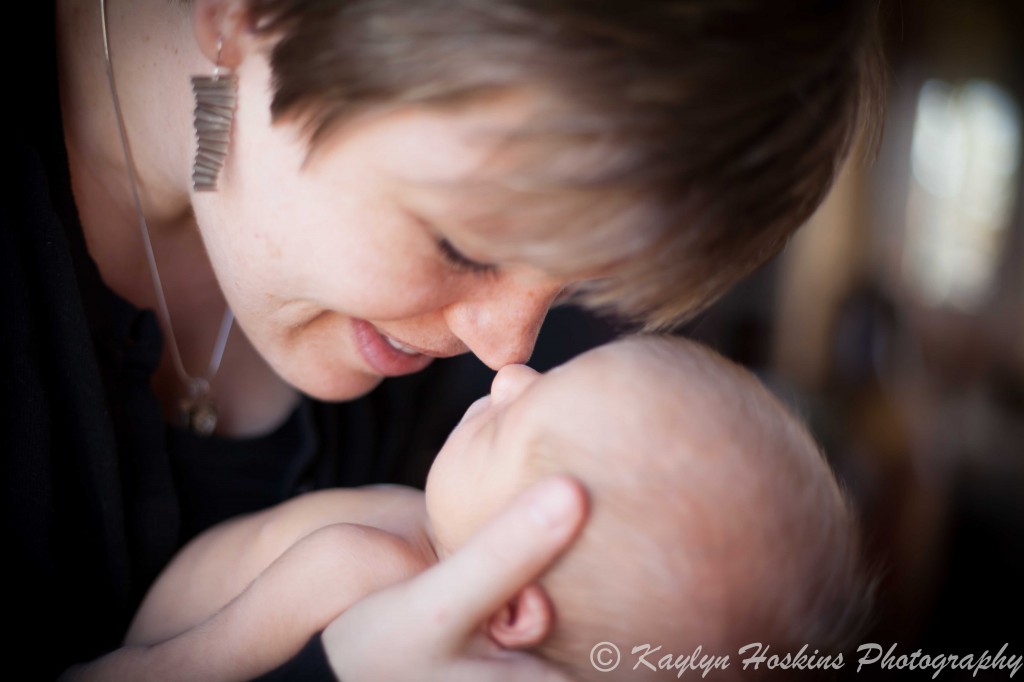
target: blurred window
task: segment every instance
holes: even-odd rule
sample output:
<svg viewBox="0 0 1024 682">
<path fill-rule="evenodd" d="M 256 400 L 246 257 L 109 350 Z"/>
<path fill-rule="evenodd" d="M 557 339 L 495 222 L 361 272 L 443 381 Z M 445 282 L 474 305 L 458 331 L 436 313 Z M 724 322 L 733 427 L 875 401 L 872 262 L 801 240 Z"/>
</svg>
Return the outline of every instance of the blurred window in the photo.
<svg viewBox="0 0 1024 682">
<path fill-rule="evenodd" d="M 1021 118 L 1018 106 L 1006 91 L 989 81 L 975 80 L 956 85 L 932 79 L 923 85 L 918 98 L 911 153 L 912 171 L 907 208 L 903 274 L 909 284 L 928 305 L 953 307 L 970 312 L 984 304 L 993 291 L 1016 199 L 1021 152 Z"/>
</svg>

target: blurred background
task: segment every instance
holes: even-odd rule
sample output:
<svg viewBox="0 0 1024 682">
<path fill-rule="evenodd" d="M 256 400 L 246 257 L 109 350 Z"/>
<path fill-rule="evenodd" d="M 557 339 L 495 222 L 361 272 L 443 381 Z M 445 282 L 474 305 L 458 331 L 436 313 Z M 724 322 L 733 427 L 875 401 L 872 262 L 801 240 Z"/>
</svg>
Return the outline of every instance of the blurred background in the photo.
<svg viewBox="0 0 1024 682">
<path fill-rule="evenodd" d="M 890 86 L 884 136 L 876 157 L 855 151 L 823 207 L 776 259 L 683 331 L 753 369 L 807 420 L 857 504 L 863 520 L 871 560 L 881 578 L 876 626 L 861 641 L 899 644 L 899 653 L 981 654 L 1009 643 L 1008 653 L 1024 655 L 1024 174 L 1024 0 L 902 0 L 882 4 Z M 846 679 L 926 679 L 932 674 L 856 672 L 847 664 Z M 1008 679 L 1008 672 L 972 674 L 946 670 L 939 680 Z M 574 326 L 546 330 L 564 336 Z"/>
<path fill-rule="evenodd" d="M 871 558 L 881 577 L 877 623 L 863 641 L 899 644 L 899 653 L 993 653 L 1009 642 L 1008 653 L 1024 656 L 1024 177 L 1021 172 L 1024 125 L 1024 5 L 1020 0 L 902 0 L 883 4 L 889 77 L 888 112 L 882 145 L 874 161 L 854 153 L 825 204 L 776 261 L 734 291 L 686 331 L 755 370 L 808 421 L 856 501 L 864 523 Z M 979 675 L 945 670 L 938 679 L 1008 679 L 1007 671 Z M 847 679 L 931 678 L 926 675 L 854 673 L 847 665 Z"/>
<path fill-rule="evenodd" d="M 870 559 L 880 578 L 878 612 L 874 627 L 860 641 L 899 645 L 897 653 L 980 655 L 1009 643 L 1007 654 L 1024 655 L 1024 176 L 1021 168 L 1024 127 L 1024 0 L 893 0 L 882 3 L 889 76 L 887 120 L 880 150 L 855 150 L 824 205 L 779 256 L 682 331 L 752 369 L 808 422 L 856 503 L 864 525 Z M 569 307 L 552 311 L 530 364 L 543 371 L 615 335 L 609 326 Z M 464 356 L 430 370 L 461 377 L 452 390 L 461 394 L 436 403 L 458 406 L 435 420 L 423 451 L 424 470 L 464 406 L 487 391 L 492 373 Z M 844 679 L 931 679 L 932 673 L 856 671 L 848 658 Z M 945 669 L 938 680 L 1009 679 L 1007 671 L 973 674 Z"/>
</svg>

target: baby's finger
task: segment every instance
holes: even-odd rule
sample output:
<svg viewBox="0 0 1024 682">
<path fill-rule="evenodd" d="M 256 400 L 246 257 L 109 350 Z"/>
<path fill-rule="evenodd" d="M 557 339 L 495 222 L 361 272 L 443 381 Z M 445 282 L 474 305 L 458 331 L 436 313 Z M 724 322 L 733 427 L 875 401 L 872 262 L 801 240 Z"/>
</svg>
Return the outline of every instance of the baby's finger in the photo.
<svg viewBox="0 0 1024 682">
<path fill-rule="evenodd" d="M 463 646 L 468 636 L 509 599 L 543 572 L 570 544 L 582 527 L 587 511 L 586 493 L 575 479 L 559 475 L 537 483 L 521 495 L 505 510 L 474 535 L 472 539 L 449 558 L 422 575 L 417 590 L 429 600 L 421 603 L 437 632 L 445 634 L 439 645 L 452 652 Z"/>
</svg>

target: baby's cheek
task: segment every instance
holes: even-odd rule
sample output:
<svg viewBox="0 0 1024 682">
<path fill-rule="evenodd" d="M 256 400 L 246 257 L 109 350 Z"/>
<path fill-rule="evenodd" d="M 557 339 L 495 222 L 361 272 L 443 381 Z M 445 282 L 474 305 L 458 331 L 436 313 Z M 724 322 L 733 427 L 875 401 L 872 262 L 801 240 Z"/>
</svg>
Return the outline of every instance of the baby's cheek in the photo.
<svg viewBox="0 0 1024 682">
<path fill-rule="evenodd" d="M 482 525 L 479 519 L 467 505 L 455 504 L 442 527 L 439 538 L 447 549 L 454 551 L 463 546 Z"/>
<path fill-rule="evenodd" d="M 476 494 L 477 502 L 475 507 L 466 506 L 462 511 L 456 531 L 461 545 L 511 505 L 515 498 L 518 491 L 510 486 L 504 486 L 499 489 L 490 489 L 480 488 Z"/>
<path fill-rule="evenodd" d="M 450 481 L 445 475 L 440 462 L 433 467 L 428 477 L 425 493 L 426 507 L 431 529 L 440 549 L 449 553 L 462 544 L 460 527 L 463 514 L 461 501 L 466 496 L 446 484 Z"/>
<path fill-rule="evenodd" d="M 441 549 L 448 553 L 456 551 L 468 542 L 478 530 L 480 530 L 489 518 L 478 509 L 471 506 L 465 495 L 460 495 L 454 498 L 450 498 L 442 505 L 438 505 L 437 513 L 431 515 L 431 520 L 437 542 Z"/>
</svg>

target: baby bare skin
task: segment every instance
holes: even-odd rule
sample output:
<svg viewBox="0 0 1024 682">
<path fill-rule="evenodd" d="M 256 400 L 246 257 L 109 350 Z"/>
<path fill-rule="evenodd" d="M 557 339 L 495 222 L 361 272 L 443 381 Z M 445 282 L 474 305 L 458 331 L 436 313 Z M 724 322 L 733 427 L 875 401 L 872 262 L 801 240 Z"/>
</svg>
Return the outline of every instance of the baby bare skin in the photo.
<svg viewBox="0 0 1024 682">
<path fill-rule="evenodd" d="M 230 521 L 206 532 L 180 552 L 151 589 L 133 621 L 124 643 L 150 658 L 147 667 L 157 660 L 173 661 L 180 676 L 182 665 L 255 676 L 289 659 L 315 634 L 362 597 L 419 573 L 439 560 L 428 524 L 422 491 L 400 486 L 375 486 L 357 489 L 319 491 L 292 500 L 266 511 Z"/>
</svg>

